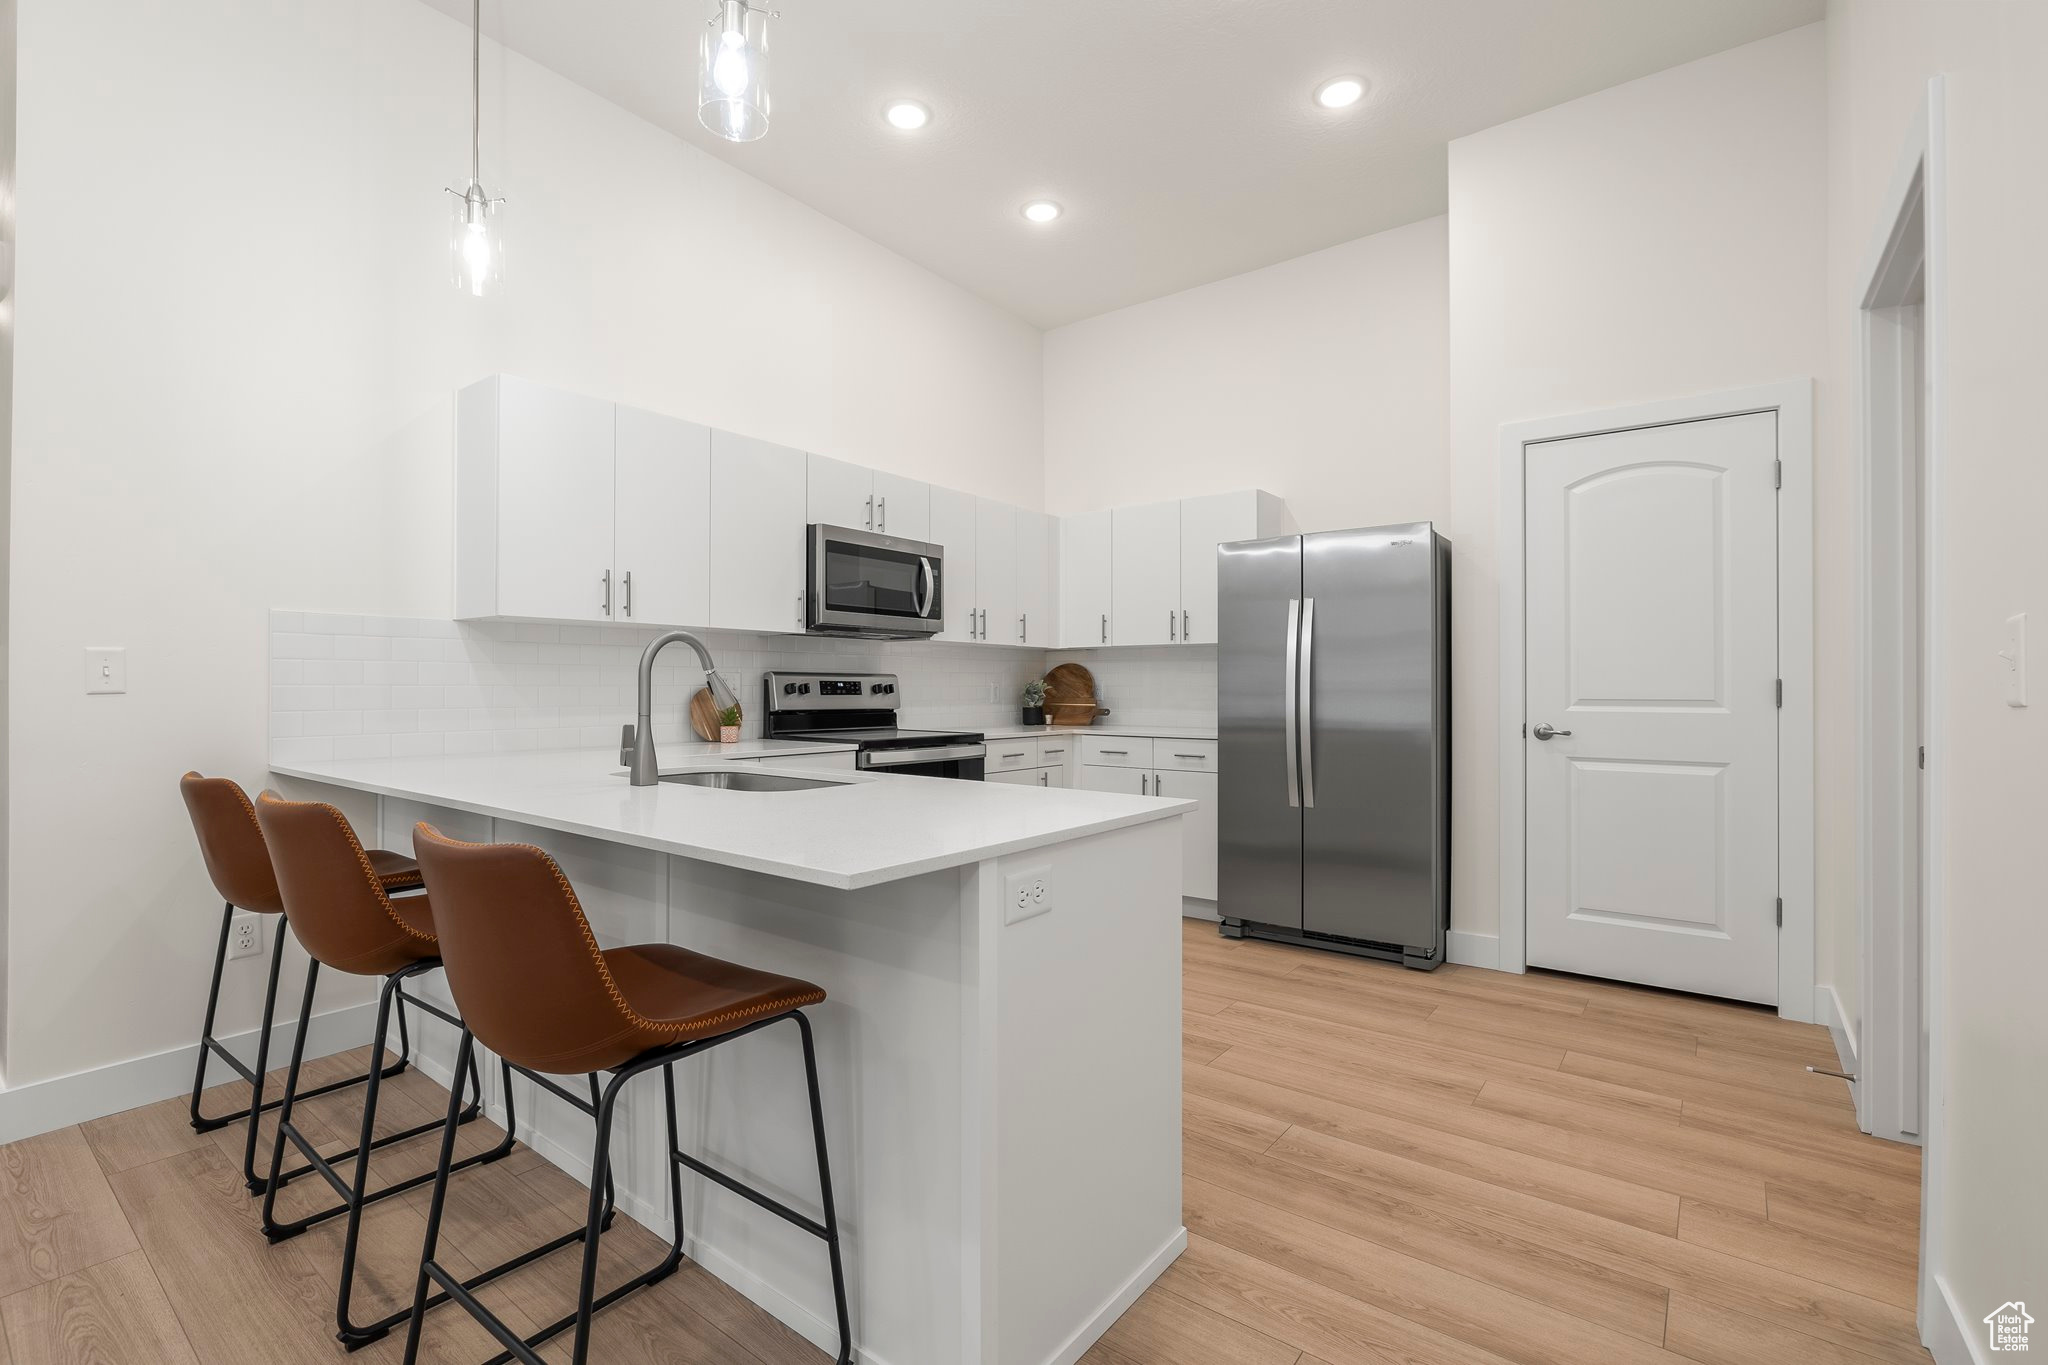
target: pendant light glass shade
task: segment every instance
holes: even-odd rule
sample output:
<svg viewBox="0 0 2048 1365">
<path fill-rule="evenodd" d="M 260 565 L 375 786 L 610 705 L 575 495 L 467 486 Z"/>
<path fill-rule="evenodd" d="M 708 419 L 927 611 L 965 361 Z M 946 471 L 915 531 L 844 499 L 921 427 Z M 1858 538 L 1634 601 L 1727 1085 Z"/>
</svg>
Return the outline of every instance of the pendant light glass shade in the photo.
<svg viewBox="0 0 2048 1365">
<path fill-rule="evenodd" d="M 451 252 L 452 279 L 459 290 L 476 297 L 482 297 L 503 281 L 505 252 L 499 216 L 505 201 L 490 199 L 473 179 L 461 195 L 452 199 Z"/>
<path fill-rule="evenodd" d="M 770 114 L 767 27 L 771 14 L 742 0 L 721 0 L 718 13 L 703 34 L 700 58 L 699 119 L 708 130 L 728 140 L 741 143 L 757 139 L 767 132 Z"/>
</svg>

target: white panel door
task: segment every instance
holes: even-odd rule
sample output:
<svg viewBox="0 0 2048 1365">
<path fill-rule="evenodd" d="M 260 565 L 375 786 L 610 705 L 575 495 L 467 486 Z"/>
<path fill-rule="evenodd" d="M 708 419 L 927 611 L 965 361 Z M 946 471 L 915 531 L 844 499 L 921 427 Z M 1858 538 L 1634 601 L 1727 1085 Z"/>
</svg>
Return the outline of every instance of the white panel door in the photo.
<svg viewBox="0 0 2048 1365">
<path fill-rule="evenodd" d="M 867 468 L 813 454 L 808 456 L 807 522 L 862 530 L 874 529 L 873 504 L 873 472 Z"/>
<path fill-rule="evenodd" d="M 1765 413 L 1549 442 L 1529 447 L 1526 481 L 1527 960 L 1532 965 L 1742 1000 L 1777 1003 L 1778 806 L 1776 417 Z"/>
<path fill-rule="evenodd" d="M 1182 818 L 1183 896 L 1212 901 L 1218 897 L 1218 829 L 1219 777 L 1214 773 L 1154 770 L 1151 794 L 1176 799 L 1189 799 L 1201 802 L 1199 810 Z"/>
<path fill-rule="evenodd" d="M 711 625 L 718 628 L 795 634 L 803 630 L 807 461 L 803 452 L 716 429 L 711 433 Z"/>
<path fill-rule="evenodd" d="M 910 540 L 927 541 L 931 540 L 930 485 L 876 470 L 872 478 L 875 501 L 875 531 Z"/>
<path fill-rule="evenodd" d="M 1057 521 L 1044 513 L 1020 509 L 1015 512 L 1016 536 L 1016 591 L 1020 643 L 1048 649 L 1057 643 L 1056 599 Z"/>
<path fill-rule="evenodd" d="M 1257 492 L 1241 492 L 1181 500 L 1180 507 L 1180 582 L 1183 643 L 1217 644 L 1218 591 L 1217 546 L 1231 541 L 1255 539 L 1259 533 Z"/>
<path fill-rule="evenodd" d="M 1139 795 L 1150 794 L 1150 772 L 1146 770 L 1115 767 L 1081 766 L 1078 787 L 1083 790 Z"/>
<path fill-rule="evenodd" d="M 980 639 L 991 644 L 1021 644 L 1016 567 L 1017 553 L 1017 508 L 987 499 L 976 500 L 977 588 Z"/>
<path fill-rule="evenodd" d="M 1178 640 L 1181 603 L 1180 503 L 1176 501 L 1115 509 L 1112 515 L 1112 643 L 1119 645 L 1162 645 Z"/>
<path fill-rule="evenodd" d="M 498 616 L 609 621 L 616 604 L 613 575 L 613 404 L 505 377 L 500 380 L 498 480 Z"/>
<path fill-rule="evenodd" d="M 1105 645 L 1110 643 L 1113 581 L 1112 512 L 1104 510 L 1062 517 L 1059 523 L 1059 646 L 1067 649 Z"/>
<path fill-rule="evenodd" d="M 935 486 L 930 489 L 930 542 L 942 547 L 945 578 L 942 587 L 942 609 L 945 629 L 934 637 L 939 640 L 965 642 L 977 638 L 977 499 L 970 495 Z"/>
<path fill-rule="evenodd" d="M 616 619 L 663 626 L 702 626 L 710 621 L 710 430 L 700 425 L 623 406 L 616 409 L 615 462 L 615 562 L 617 570 Z"/>
</svg>

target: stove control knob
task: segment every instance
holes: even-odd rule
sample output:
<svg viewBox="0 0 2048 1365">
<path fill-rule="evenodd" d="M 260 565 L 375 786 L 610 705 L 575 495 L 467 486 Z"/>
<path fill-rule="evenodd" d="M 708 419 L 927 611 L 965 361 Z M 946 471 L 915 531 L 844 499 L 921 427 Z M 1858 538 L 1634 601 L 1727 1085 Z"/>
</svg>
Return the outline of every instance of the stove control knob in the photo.
<svg viewBox="0 0 2048 1365">
<path fill-rule="evenodd" d="M 803 683 L 798 686 L 798 690 L 801 695 L 809 695 L 812 689 L 810 683 Z"/>
<path fill-rule="evenodd" d="M 897 689 L 895 684 L 888 684 L 883 687 L 883 691 L 887 694 L 893 695 Z"/>
<path fill-rule="evenodd" d="M 871 692 L 875 694 L 880 694 L 885 692 L 889 689 L 882 683 L 875 683 L 871 685 Z"/>
<path fill-rule="evenodd" d="M 785 695 L 795 695 L 798 691 L 798 684 L 794 683 L 784 683 L 782 690 Z"/>
</svg>

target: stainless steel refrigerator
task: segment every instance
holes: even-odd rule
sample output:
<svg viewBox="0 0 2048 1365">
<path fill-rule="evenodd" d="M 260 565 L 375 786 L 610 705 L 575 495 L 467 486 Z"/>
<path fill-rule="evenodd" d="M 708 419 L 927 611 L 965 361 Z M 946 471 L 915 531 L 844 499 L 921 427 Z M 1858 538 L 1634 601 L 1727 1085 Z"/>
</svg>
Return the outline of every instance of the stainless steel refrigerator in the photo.
<svg viewBox="0 0 2048 1365">
<path fill-rule="evenodd" d="M 1219 908 L 1225 936 L 1267 938 L 1383 958 L 1430 970 L 1444 960 L 1449 911 L 1449 544 L 1428 522 L 1225 544 L 1219 548 Z"/>
</svg>

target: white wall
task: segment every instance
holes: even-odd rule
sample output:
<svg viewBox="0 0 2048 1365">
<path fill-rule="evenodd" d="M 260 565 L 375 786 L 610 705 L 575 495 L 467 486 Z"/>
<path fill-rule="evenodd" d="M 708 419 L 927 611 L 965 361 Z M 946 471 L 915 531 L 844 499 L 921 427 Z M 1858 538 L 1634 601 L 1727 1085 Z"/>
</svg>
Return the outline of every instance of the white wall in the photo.
<svg viewBox="0 0 2048 1365">
<path fill-rule="evenodd" d="M 468 30 L 412 0 L 183 0 L 177 4 L 20 0 L 21 335 L 14 431 L 10 738 L 17 800 L 10 814 L 10 1086 L 187 1044 L 196 1034 L 217 915 L 173 784 L 188 766 L 263 783 L 266 609 L 274 606 L 429 617 L 449 614 L 453 393 L 466 382 L 502 370 L 1034 506 L 1042 499 L 1040 333 L 516 55 L 485 47 L 485 183 L 509 198 L 510 278 L 503 299 L 465 300 L 447 283 L 447 186 L 467 175 Z M 81 647 L 125 644 L 132 690 L 122 698 L 81 695 Z M 236 963 L 222 1029 L 250 1026 L 261 967 Z"/>
<path fill-rule="evenodd" d="M 1829 293 L 1834 401 L 1823 412 L 1842 431 L 1852 422 L 1857 358 L 1856 310 L 1884 195 L 1930 75 L 1944 73 L 1949 131 L 1945 296 L 1933 302 L 1945 337 L 1938 604 L 1949 636 L 1939 668 L 1944 734 L 1933 766 L 1947 806 L 1944 1012 L 1947 1102 L 1926 1178 L 1944 1191 L 1944 1205 L 1929 1229 L 1930 1259 L 1956 1297 L 1964 1330 L 1981 1345 L 1981 1316 L 2009 1299 L 2048 1302 L 2048 1166 L 2040 1159 L 2048 1123 L 2048 995 L 2042 991 L 2042 964 L 2048 961 L 2048 885 L 2038 852 L 2048 820 L 2048 702 L 2037 665 L 2030 708 L 2006 707 L 1997 651 L 2007 615 L 2028 610 L 2036 642 L 2048 617 L 2048 560 L 2041 527 L 2048 489 L 2038 397 L 2047 363 L 2048 269 L 2039 225 L 2048 220 L 2048 185 L 2040 174 L 2042 128 L 2048 127 L 2048 7 L 2028 2 L 1955 4 L 1940 0 L 1836 0 L 1828 19 L 1832 164 Z M 1830 451 L 1841 486 L 1852 488 L 1854 449 L 1844 441 Z M 1848 975 L 1857 960 L 1852 921 L 1838 948 L 1837 972 Z M 1850 545 L 1852 505 L 1833 512 L 1823 503 Z"/>
<path fill-rule="evenodd" d="M 1047 332 L 1044 347 L 1046 501 L 1056 514 L 1260 486 L 1285 498 L 1304 531 L 1444 518 L 1449 509 L 1445 448 L 1446 220 L 1434 218 Z"/>
<path fill-rule="evenodd" d="M 1454 931 L 1492 935 L 1498 928 L 1498 622 L 1498 431 L 1503 423 L 1821 374 L 1826 365 L 1824 315 L 1826 137 L 1823 28 L 1813 25 L 1659 73 L 1453 142 L 1450 148 L 1450 360 L 1451 536 L 1454 546 Z M 1822 697 L 1820 712 L 1854 704 L 1851 692 Z"/>
</svg>

